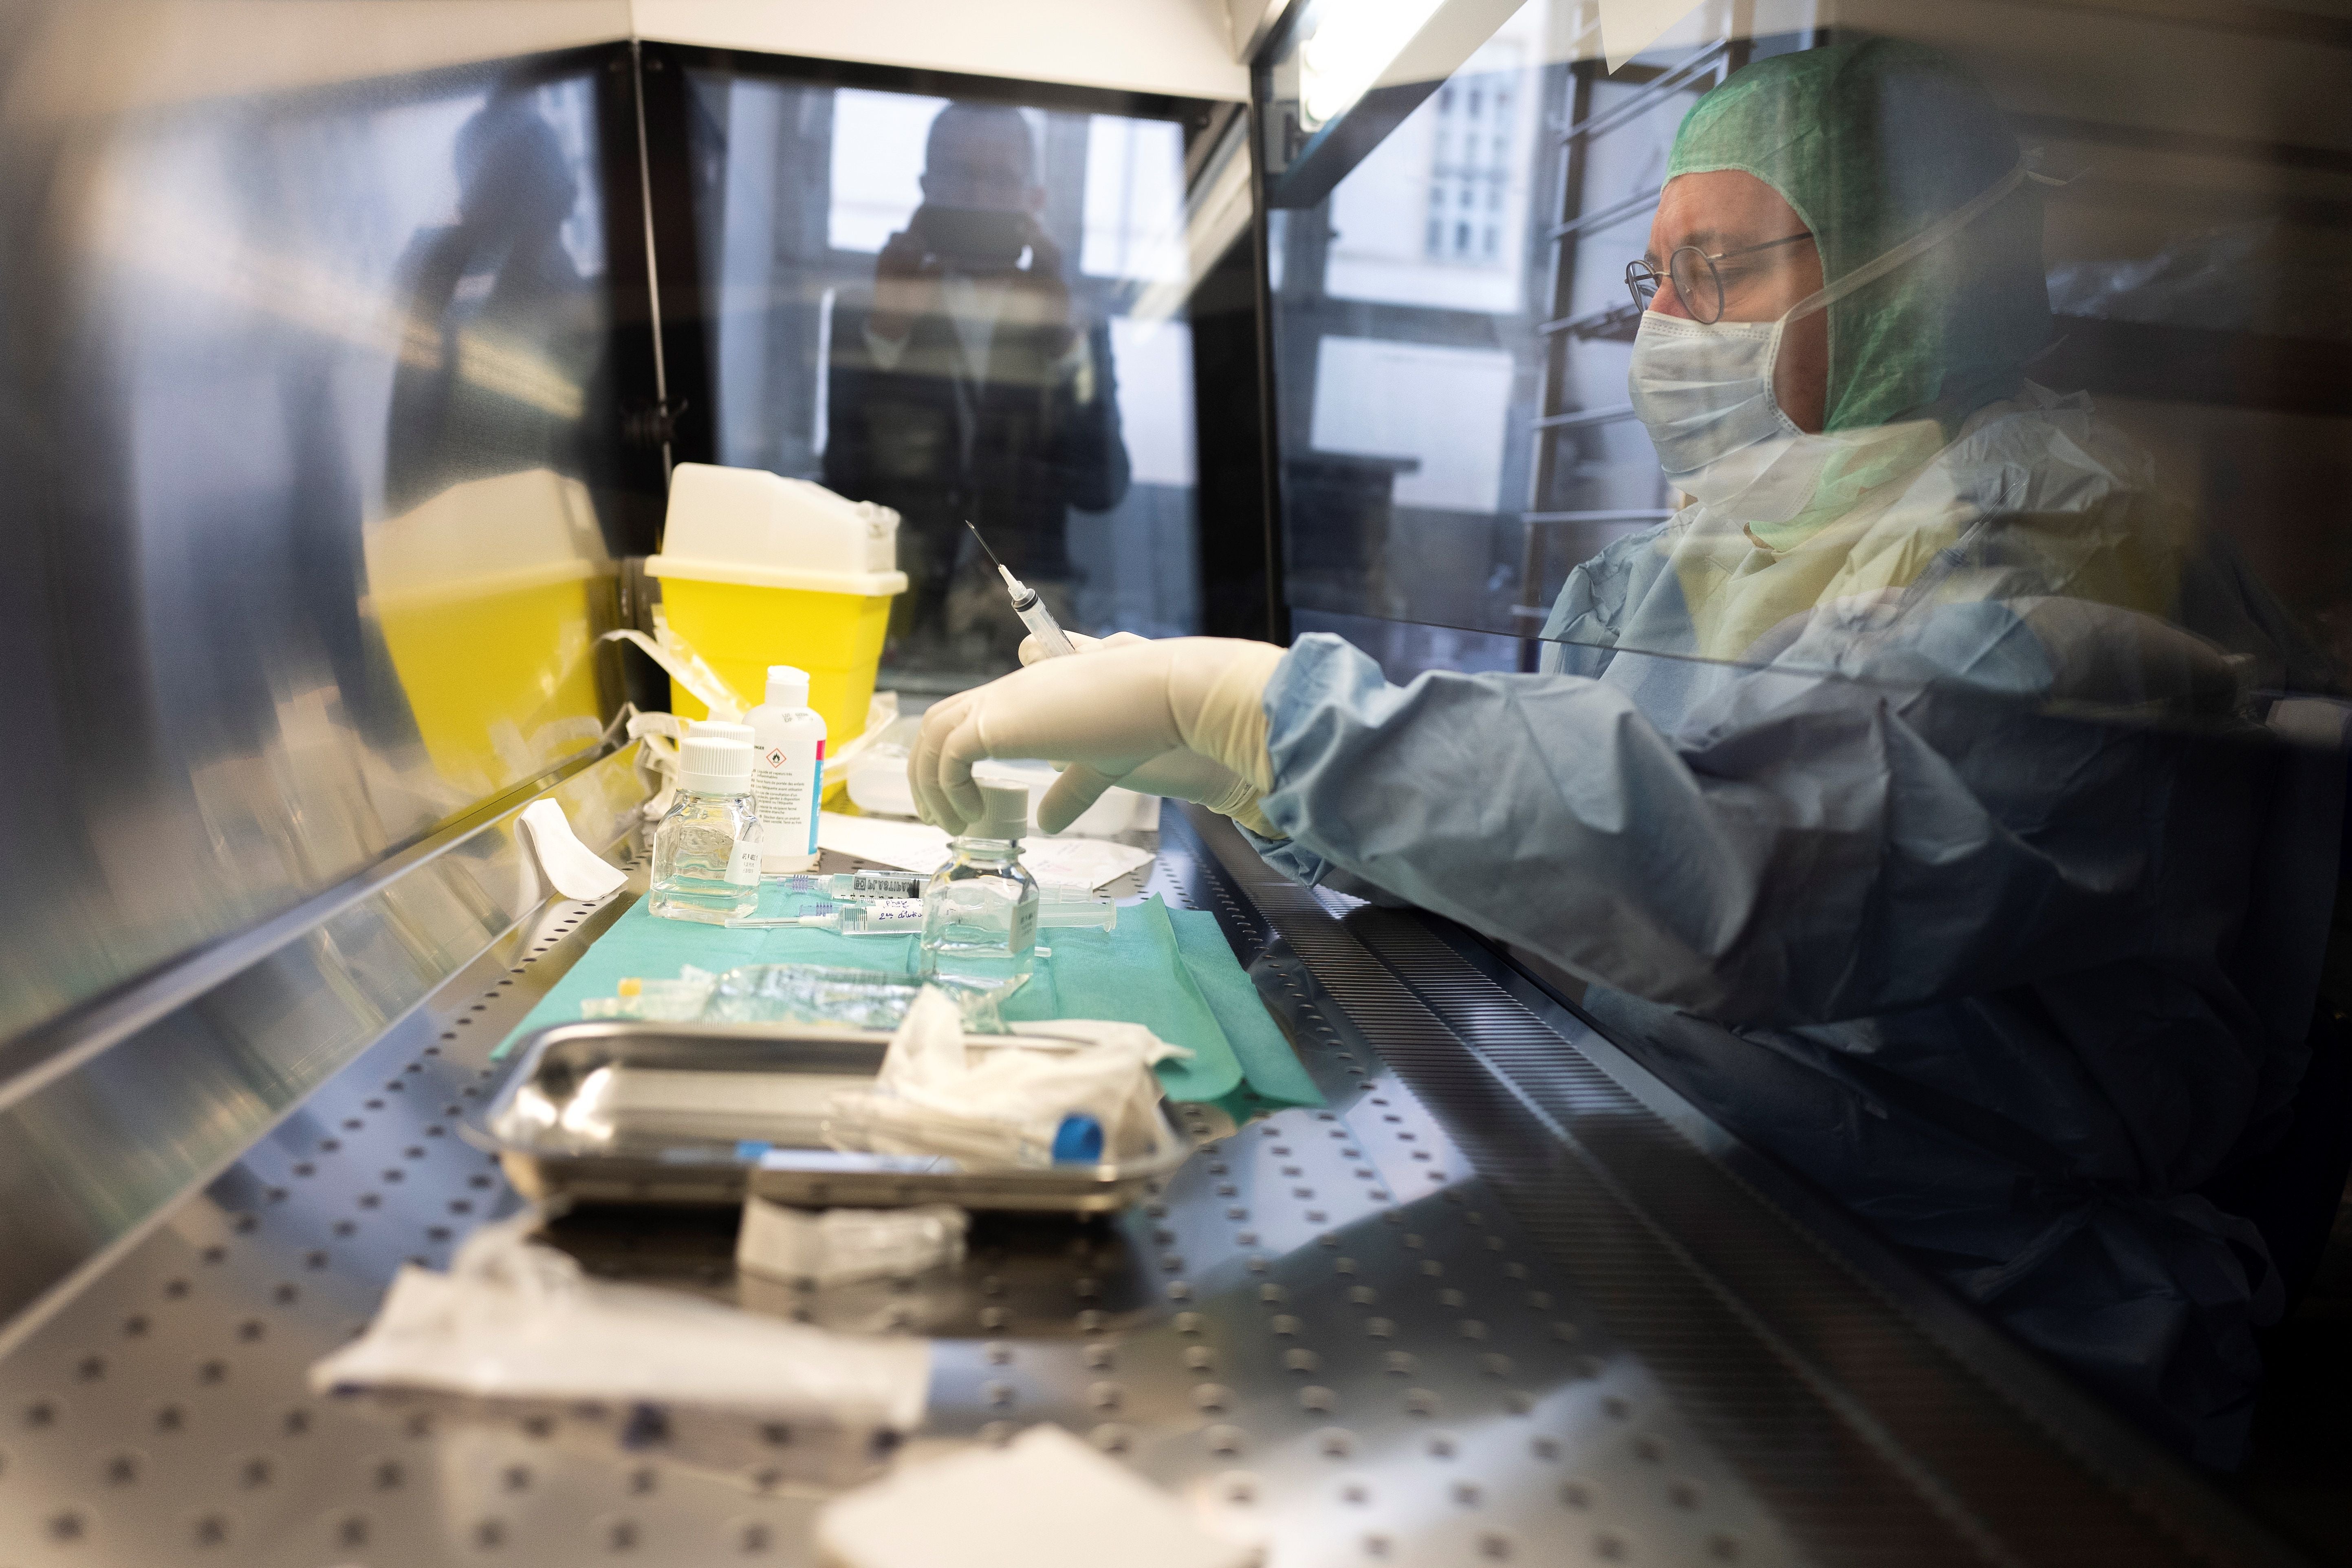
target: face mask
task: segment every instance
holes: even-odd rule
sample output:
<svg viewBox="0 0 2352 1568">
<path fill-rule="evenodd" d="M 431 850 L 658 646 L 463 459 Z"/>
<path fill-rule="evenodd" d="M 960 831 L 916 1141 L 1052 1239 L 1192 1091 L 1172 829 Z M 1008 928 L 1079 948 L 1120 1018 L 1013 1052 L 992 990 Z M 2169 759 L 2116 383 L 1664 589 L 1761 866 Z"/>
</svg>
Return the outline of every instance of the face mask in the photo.
<svg viewBox="0 0 2352 1568">
<path fill-rule="evenodd" d="M 1675 486 L 1702 500 L 1718 501 L 1735 493 L 1756 477 L 1759 459 L 1769 463 L 1769 449 L 1803 434 L 1779 406 L 1774 393 L 1774 369 L 1789 315 L 1772 322 L 1705 322 L 1644 310 L 1634 342 L 1629 383 L 1633 409 L 1653 439 L 1662 467 Z"/>
<path fill-rule="evenodd" d="M 1653 439 L 1662 468 L 1676 488 L 1710 505 L 1761 489 L 1771 493 L 1747 495 L 1766 512 L 1793 517 L 1810 492 L 1809 476 L 1816 477 L 1836 438 L 1806 436 L 1778 405 L 1773 388 L 1777 354 L 1789 323 L 1874 281 L 1956 233 L 2030 177 L 2022 163 L 1971 200 L 1891 249 L 1801 301 L 1773 322 L 1703 322 L 1645 310 L 1637 331 L 1628 378 L 1633 407 Z"/>
<path fill-rule="evenodd" d="M 1673 483 L 1727 521 L 1755 529 L 1790 522 L 1803 513 L 1838 504 L 1923 462 L 1941 445 L 1939 427 L 1931 418 L 1837 432 L 1805 433 L 1788 419 L 1772 395 L 1774 359 L 1790 315 L 1769 323 L 1699 323 L 1650 312 L 1644 318 L 1635 343 L 1634 402 Z"/>
<path fill-rule="evenodd" d="M 1741 523 L 1780 523 L 1794 518 L 1813 500 L 1830 463 L 1860 448 L 1883 445 L 1884 428 L 1809 436 L 1789 419 L 1773 395 L 1775 362 L 1790 314 L 1770 323 L 1706 322 L 1645 311 L 1637 335 L 1631 380 L 1634 408 L 1652 437 L 1662 466 L 1676 489 Z"/>
</svg>

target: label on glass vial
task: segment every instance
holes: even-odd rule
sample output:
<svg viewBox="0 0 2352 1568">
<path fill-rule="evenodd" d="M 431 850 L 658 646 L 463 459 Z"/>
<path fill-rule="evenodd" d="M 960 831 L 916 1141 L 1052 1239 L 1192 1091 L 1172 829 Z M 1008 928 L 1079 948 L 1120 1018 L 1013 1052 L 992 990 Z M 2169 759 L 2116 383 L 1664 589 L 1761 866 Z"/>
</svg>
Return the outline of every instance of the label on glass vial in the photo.
<svg viewBox="0 0 2352 1568">
<path fill-rule="evenodd" d="M 768 848 L 779 855 L 816 855 L 824 740 L 793 738 L 762 746 L 755 751 L 752 795 Z"/>
<path fill-rule="evenodd" d="M 1034 947 L 1037 924 L 1037 906 L 1033 899 L 1020 903 L 1016 908 L 1013 922 L 1010 942 L 1010 951 L 1017 955 Z"/>
<path fill-rule="evenodd" d="M 761 833 L 755 830 L 735 842 L 730 852 L 725 873 L 725 880 L 731 885 L 755 887 L 760 883 L 761 860 Z"/>
</svg>

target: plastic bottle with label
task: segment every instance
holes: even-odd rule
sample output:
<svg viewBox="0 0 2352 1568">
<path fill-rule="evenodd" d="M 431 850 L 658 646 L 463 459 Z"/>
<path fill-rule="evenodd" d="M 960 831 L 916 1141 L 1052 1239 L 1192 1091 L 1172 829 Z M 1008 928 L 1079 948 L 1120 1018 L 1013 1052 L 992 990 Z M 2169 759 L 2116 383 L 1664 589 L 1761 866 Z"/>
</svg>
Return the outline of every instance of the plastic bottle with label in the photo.
<svg viewBox="0 0 2352 1568">
<path fill-rule="evenodd" d="M 690 735 L 680 743 L 680 776 L 677 798 L 656 829 L 649 906 L 654 916 L 719 925 L 754 913 L 758 908 L 763 830 L 751 796 L 753 772 L 751 748 L 742 741 Z"/>
<path fill-rule="evenodd" d="M 771 666 L 768 674 L 765 701 L 744 716 L 751 729 L 754 761 L 752 792 L 763 831 L 763 875 L 777 876 L 807 871 L 818 862 L 817 835 L 826 737 L 825 721 L 808 706 L 810 678 L 806 672 L 792 666 Z"/>
</svg>

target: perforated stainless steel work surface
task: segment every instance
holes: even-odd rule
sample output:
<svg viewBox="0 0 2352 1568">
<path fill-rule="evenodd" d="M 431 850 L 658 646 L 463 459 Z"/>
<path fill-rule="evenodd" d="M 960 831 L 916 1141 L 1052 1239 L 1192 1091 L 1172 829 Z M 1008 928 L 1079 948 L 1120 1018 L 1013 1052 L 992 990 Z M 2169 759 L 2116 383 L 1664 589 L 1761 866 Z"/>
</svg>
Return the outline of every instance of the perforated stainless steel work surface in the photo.
<svg viewBox="0 0 2352 1568">
<path fill-rule="evenodd" d="M 1215 910 L 1329 1100 L 1211 1137 L 1150 1205 L 1111 1222 L 982 1222 L 953 1278 L 816 1293 L 734 1277 L 730 1215 L 570 1215 L 551 1234 L 599 1273 L 653 1279 L 848 1331 L 932 1337 L 931 1410 L 916 1446 L 1003 1438 L 1033 1421 L 1058 1422 L 1187 1500 L 1213 1531 L 1264 1543 L 1267 1563 L 1997 1562 L 2031 1559 L 1801 1366 L 1531 1105 L 1476 1073 L 1448 1078 L 1438 1047 L 1453 1036 L 1406 984 L 1351 937 L 1312 953 L 1293 942 L 1331 913 L 1311 899 L 1270 915 L 1177 823 L 1151 879 L 1158 891 Z M 386 1416 L 305 1393 L 307 1365 L 363 1327 L 401 1261 L 440 1267 L 467 1231 L 517 1206 L 492 1161 L 457 1132 L 494 1084 L 488 1051 L 619 910 L 557 903 L 439 992 L 0 1361 L 0 1568 L 203 1563 L 276 1565 L 807 1562 L 814 1498 L 782 1485 L 785 1455 L 719 1474 L 624 1444 L 613 1415 L 593 1408 L 553 1418 Z M 1782 1454 L 1757 1453 L 1759 1409 L 1786 1400 Z M 1595 1074 L 1585 1109 L 1640 1109 Z"/>
</svg>

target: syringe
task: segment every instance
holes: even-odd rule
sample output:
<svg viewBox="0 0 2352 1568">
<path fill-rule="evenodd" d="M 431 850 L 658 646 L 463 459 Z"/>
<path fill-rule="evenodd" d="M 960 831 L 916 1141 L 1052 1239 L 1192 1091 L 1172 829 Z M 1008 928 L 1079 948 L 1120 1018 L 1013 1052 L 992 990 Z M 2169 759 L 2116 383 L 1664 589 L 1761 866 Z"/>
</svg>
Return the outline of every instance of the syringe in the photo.
<svg viewBox="0 0 2352 1568">
<path fill-rule="evenodd" d="M 816 928 L 835 931 L 845 936 L 891 935 L 920 935 L 924 922 L 923 906 L 919 899 L 891 899 L 853 902 L 816 902 L 795 915 L 732 917 L 724 923 L 730 929 Z"/>
<path fill-rule="evenodd" d="M 746 917 L 729 921 L 730 926 L 828 924 L 838 902 L 844 934 L 878 933 L 887 923 L 859 925 L 864 917 L 846 912 L 859 907 L 913 905 L 918 909 L 930 875 L 884 869 L 862 871 L 783 878 L 780 884 L 788 894 L 814 895 L 826 900 L 809 907 L 819 914 L 814 917 L 786 917 L 781 920 Z M 1045 884 L 1040 886 L 1037 917 L 1040 927 L 1094 927 L 1108 931 L 1115 929 L 1118 909 L 1116 900 L 1086 889 Z"/>
<path fill-rule="evenodd" d="M 1072 656 L 1077 651 L 1034 591 L 1021 582 L 995 557 L 969 519 L 966 525 L 1007 584 L 1013 610 L 1037 641 L 1045 658 Z"/>
</svg>

